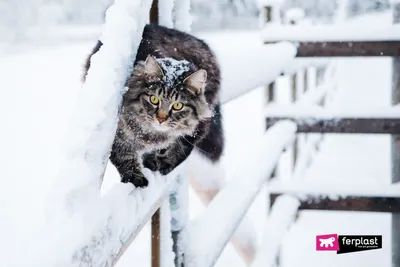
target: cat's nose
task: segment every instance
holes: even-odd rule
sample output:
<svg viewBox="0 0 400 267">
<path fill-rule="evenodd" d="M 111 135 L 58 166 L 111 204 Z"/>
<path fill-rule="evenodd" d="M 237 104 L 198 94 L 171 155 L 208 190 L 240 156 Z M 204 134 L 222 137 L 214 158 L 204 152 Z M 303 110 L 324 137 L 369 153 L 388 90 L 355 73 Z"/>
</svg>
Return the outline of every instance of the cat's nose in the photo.
<svg viewBox="0 0 400 267">
<path fill-rule="evenodd" d="M 157 121 L 158 119 L 159 123 L 163 123 L 166 119 L 167 118 L 161 118 L 157 117 Z"/>
<path fill-rule="evenodd" d="M 158 121 L 159 121 L 160 124 L 164 122 L 164 120 L 165 122 L 167 118 L 167 114 L 164 112 L 158 112 L 157 116 L 156 116 Z"/>
</svg>

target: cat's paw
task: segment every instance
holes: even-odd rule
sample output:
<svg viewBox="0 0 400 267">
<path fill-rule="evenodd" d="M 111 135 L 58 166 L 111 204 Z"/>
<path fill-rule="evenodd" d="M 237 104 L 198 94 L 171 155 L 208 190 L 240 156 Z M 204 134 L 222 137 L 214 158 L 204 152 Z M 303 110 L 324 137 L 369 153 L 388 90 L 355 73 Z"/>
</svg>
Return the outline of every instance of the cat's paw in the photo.
<svg viewBox="0 0 400 267">
<path fill-rule="evenodd" d="M 143 165 L 144 167 L 149 169 L 154 172 L 159 170 L 159 168 L 158 159 L 152 155 L 150 155 L 145 157 L 144 157 L 143 161 Z"/>
<path fill-rule="evenodd" d="M 166 175 L 173 171 L 174 170 L 174 166 L 169 163 L 168 161 L 161 160 L 160 159 L 158 163 L 159 165 L 159 171 L 162 175 Z"/>
<path fill-rule="evenodd" d="M 137 172 L 129 171 L 125 173 L 122 176 L 121 182 L 126 183 L 132 183 L 135 187 L 139 187 L 143 188 L 147 187 L 149 183 L 146 177 L 140 172 Z"/>
</svg>

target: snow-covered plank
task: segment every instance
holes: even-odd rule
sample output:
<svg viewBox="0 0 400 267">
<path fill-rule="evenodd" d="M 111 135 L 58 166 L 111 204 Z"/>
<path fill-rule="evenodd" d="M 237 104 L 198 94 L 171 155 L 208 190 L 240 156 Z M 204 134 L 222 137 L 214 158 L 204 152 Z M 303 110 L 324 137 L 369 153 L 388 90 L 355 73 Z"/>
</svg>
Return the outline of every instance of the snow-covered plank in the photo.
<svg viewBox="0 0 400 267">
<path fill-rule="evenodd" d="M 356 186 L 352 185 L 345 185 L 341 183 L 323 183 L 291 181 L 286 182 L 276 181 L 271 181 L 268 185 L 268 189 L 271 194 L 292 194 L 298 196 L 301 200 L 306 200 L 308 195 L 321 196 L 327 196 L 333 199 L 341 197 L 344 198 L 349 196 L 356 197 L 368 196 L 369 197 L 395 197 L 400 198 L 400 184 L 386 185 L 358 185 Z"/>
<path fill-rule="evenodd" d="M 270 6 L 279 7 L 285 2 L 282 0 L 259 0 L 257 1 L 259 5 L 266 6 Z"/>
<path fill-rule="evenodd" d="M 226 167 L 222 164 L 214 164 L 207 160 L 198 151 L 193 151 L 187 165 L 187 167 L 190 172 L 191 185 L 197 195 L 205 206 L 209 205 L 217 194 L 223 189 L 227 182 L 226 179 Z M 248 265 L 253 261 L 257 246 L 257 238 L 258 234 L 254 227 L 252 219 L 247 215 L 246 215 L 236 230 L 231 239 L 231 243 L 238 254 Z"/>
<path fill-rule="evenodd" d="M 315 105 L 309 105 L 307 106 L 302 103 L 298 104 L 296 103 L 294 104 L 285 105 L 281 104 L 272 104 L 268 106 L 265 110 L 266 116 L 277 117 L 288 117 L 296 119 L 299 119 L 307 117 L 313 117 L 326 120 L 340 118 L 361 118 L 368 119 L 366 118 L 384 119 L 382 118 L 400 119 L 400 105 L 395 105 L 390 107 L 376 108 L 363 108 L 359 107 L 340 109 L 329 109 L 325 108 Z"/>
<path fill-rule="evenodd" d="M 159 17 L 158 15 L 159 20 L 159 24 L 166 27 L 171 28 L 172 28 L 174 24 L 173 21 L 172 14 L 174 6 L 174 0 L 160 0 L 162 1 L 158 1 L 158 11 Z"/>
<path fill-rule="evenodd" d="M 287 230 L 294 220 L 298 210 L 300 203 L 298 199 L 292 196 L 283 195 L 276 199 L 267 220 L 263 236 L 263 240 L 261 245 L 258 249 L 255 259 L 251 266 L 254 267 L 272 267 L 275 262 L 281 245 L 287 231 Z"/>
<path fill-rule="evenodd" d="M 145 18 L 140 14 L 148 14 L 151 4 L 150 0 L 140 2 L 124 0 L 115 0 L 114 4 L 107 10 L 106 19 L 100 39 L 104 44 L 100 50 L 91 59 L 91 66 L 81 90 L 71 119 L 69 123 L 69 132 L 66 136 L 65 145 L 66 156 L 57 178 L 49 200 L 49 212 L 54 214 L 72 214 L 75 210 L 83 208 L 86 204 L 91 204 L 98 196 L 103 176 L 108 160 L 110 148 L 114 139 L 118 120 L 118 110 L 122 100 L 122 96 L 126 90 L 124 85 L 132 67 L 131 63 L 135 58 L 145 24 Z"/>
<path fill-rule="evenodd" d="M 72 216 L 53 220 L 51 224 L 47 224 L 34 235 L 24 250 L 24 257 L 15 259 L 15 266 L 33 266 L 50 267 L 59 266 L 78 267 L 82 266 L 105 267 L 114 266 L 119 259 L 154 213 L 166 198 L 168 194 L 168 190 L 177 174 L 181 172 L 183 167 L 179 166 L 167 177 L 160 176 L 152 177 L 150 170 L 145 173 L 150 185 L 145 189 L 134 188 L 131 184 L 116 184 L 105 196 L 99 196 L 89 205 L 84 206 Z"/>
<path fill-rule="evenodd" d="M 296 47 L 292 44 L 283 42 L 278 44 L 262 45 L 250 47 L 252 53 L 249 53 L 249 47 L 235 47 L 235 49 L 229 49 L 229 44 L 227 49 L 217 51 L 216 55 L 221 67 L 222 83 L 221 102 L 225 103 L 250 91 L 260 86 L 264 86 L 274 81 L 279 74 L 292 63 L 296 53 Z"/>
<path fill-rule="evenodd" d="M 269 25 L 262 32 L 264 42 L 278 42 L 282 41 L 303 42 L 328 42 L 341 41 L 345 42 L 347 41 L 351 42 L 374 41 L 400 41 L 400 25 L 380 25 L 380 24 L 364 26 L 342 23 L 344 24 L 330 25 Z"/>
<path fill-rule="evenodd" d="M 375 212 L 400 213 L 400 197 L 390 197 L 374 196 L 376 197 L 367 196 L 351 197 L 353 196 L 331 198 L 328 196 L 309 195 L 300 201 L 300 206 L 297 208 L 300 210 L 311 210 L 334 211 L 347 211 L 370 212 Z M 282 195 L 278 194 L 271 194 L 271 203 L 273 203 Z"/>
<path fill-rule="evenodd" d="M 203 214 L 198 218 L 191 222 L 189 226 L 188 255 L 188 266 L 212 266 L 219 256 L 243 218 L 254 199 L 264 183 L 270 176 L 280 156 L 283 149 L 294 140 L 296 129 L 295 125 L 289 122 L 282 122 L 275 125 L 265 133 L 264 137 L 257 147 L 249 147 L 248 155 L 251 155 L 248 160 L 242 162 L 241 167 L 234 175 L 230 181 L 215 197 Z"/>
<path fill-rule="evenodd" d="M 190 13 L 190 0 L 175 0 L 175 10 L 174 8 L 175 14 L 175 29 L 185 32 L 190 32 L 192 23 L 192 17 Z"/>
</svg>

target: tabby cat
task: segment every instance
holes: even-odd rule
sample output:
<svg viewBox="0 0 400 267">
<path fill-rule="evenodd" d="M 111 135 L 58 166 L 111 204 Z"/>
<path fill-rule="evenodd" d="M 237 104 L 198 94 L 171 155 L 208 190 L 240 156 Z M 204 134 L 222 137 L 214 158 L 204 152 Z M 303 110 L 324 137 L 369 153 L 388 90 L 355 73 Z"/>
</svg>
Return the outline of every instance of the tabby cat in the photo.
<svg viewBox="0 0 400 267">
<path fill-rule="evenodd" d="M 219 99 L 220 81 L 220 70 L 214 55 L 206 43 L 189 34 L 157 25 L 150 24 L 145 26 L 141 41 L 131 75 L 126 82 L 128 89 L 123 98 L 122 106 L 119 115 L 119 122 L 117 131 L 110 155 L 110 160 L 120 173 L 122 182 L 126 183 L 130 182 L 137 187 L 145 187 L 149 184 L 142 172 L 143 166 L 164 175 L 169 173 L 189 156 L 192 150 L 196 149 L 203 155 L 214 163 L 220 159 L 224 146 L 224 142 Z M 90 57 L 101 49 L 102 44 L 99 40 L 86 61 L 84 78 L 90 66 Z"/>
</svg>

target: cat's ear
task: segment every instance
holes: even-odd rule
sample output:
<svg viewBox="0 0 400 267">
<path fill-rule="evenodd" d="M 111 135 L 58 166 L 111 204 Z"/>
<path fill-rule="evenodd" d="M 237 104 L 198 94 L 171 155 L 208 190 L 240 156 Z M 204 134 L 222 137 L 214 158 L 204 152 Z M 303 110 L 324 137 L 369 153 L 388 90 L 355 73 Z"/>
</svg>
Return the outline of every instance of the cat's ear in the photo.
<svg viewBox="0 0 400 267">
<path fill-rule="evenodd" d="M 163 72 L 161 68 L 155 58 L 149 55 L 150 56 L 147 56 L 145 63 L 145 73 L 151 76 L 163 76 Z"/>
<path fill-rule="evenodd" d="M 203 92 L 207 79 L 207 74 L 206 70 L 202 69 L 200 69 L 189 76 L 183 81 L 187 86 L 188 90 L 197 95 L 201 94 Z"/>
</svg>

